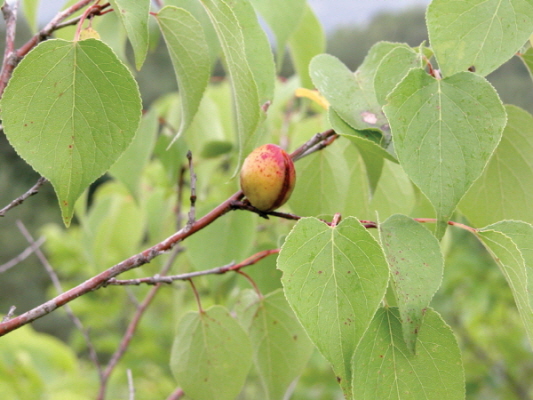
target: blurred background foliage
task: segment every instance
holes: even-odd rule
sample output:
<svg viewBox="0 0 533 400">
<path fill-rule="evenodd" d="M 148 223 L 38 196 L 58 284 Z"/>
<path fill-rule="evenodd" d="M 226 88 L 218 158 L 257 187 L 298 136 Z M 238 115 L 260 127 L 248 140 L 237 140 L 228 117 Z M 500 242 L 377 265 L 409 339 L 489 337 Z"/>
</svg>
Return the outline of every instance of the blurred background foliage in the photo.
<svg viewBox="0 0 533 400">
<path fill-rule="evenodd" d="M 475 239 L 466 232 L 451 230 L 446 239 L 446 266 L 444 282 L 432 304 L 452 327 L 462 347 L 467 383 L 467 399 L 530 399 L 533 358 L 509 289 L 495 264 Z M 136 371 L 136 383 L 154 398 L 162 398 L 173 390 L 174 384 L 168 366 L 168 353 L 176 320 L 184 312 L 195 307 L 191 292 L 185 284 L 179 283 L 165 288 L 147 315 L 134 339 L 134 349 L 126 355 L 123 364 Z M 382 40 L 402 42 L 415 46 L 427 40 L 424 11 L 418 8 L 396 14 L 378 14 L 367 26 L 344 26 L 328 34 L 327 52 L 340 58 L 350 69 L 355 70 L 373 44 Z M 127 288 L 111 287 L 83 297 L 71 303 L 75 311 L 91 330 L 92 338 L 104 361 L 113 353 L 134 309 L 134 304 L 125 308 L 130 296 L 141 300 L 150 288 L 143 287 Z M 94 390 L 95 372 L 87 358 L 84 339 L 74 329 L 62 310 L 34 322 L 33 328 L 55 336 L 62 341 L 38 335 L 28 327 L 1 340 L 20 341 L 30 338 L 43 346 L 56 349 L 57 368 L 74 380 L 78 388 Z M 28 199 L 24 205 L 11 211 L 2 219 L 0 265 L 26 249 L 27 243 L 16 226 L 16 220 L 22 220 L 37 239 L 46 223 L 61 223 L 58 209 L 51 185 L 45 185 L 37 196 Z M 12 304 L 21 312 L 40 304 L 54 295 L 48 276 L 34 255 L 0 276 L 0 310 L 6 312 Z M 61 266 L 65 287 L 71 287 L 109 265 L 91 264 L 71 238 L 86 234 L 80 225 L 73 226 L 68 234 L 48 224 L 46 230 L 50 248 L 56 256 L 51 258 L 52 265 Z M 136 73 L 146 109 L 156 100 L 159 108 L 168 107 L 177 88 L 174 73 L 163 42 L 154 47 L 141 71 Z M 488 77 L 505 103 L 513 103 L 533 113 L 533 88 L 529 74 L 516 56 Z M 3 206 L 24 192 L 37 181 L 38 175 L 17 156 L 2 134 L 0 138 L 0 205 Z M 294 399 L 327 399 L 342 398 L 328 366 L 319 354 L 315 353 L 295 390 Z M 199 189 L 204 190 L 200 211 L 221 200 L 209 196 L 209 185 L 218 182 L 224 193 L 231 194 L 236 187 L 225 157 L 205 158 L 198 174 L 211 176 L 210 182 L 199 182 Z M 237 300 L 230 289 L 239 276 L 204 277 L 196 283 L 200 294 L 206 293 L 204 308 L 212 302 L 231 304 Z M 19 373 L 25 374 L 28 393 L 36 393 L 31 389 L 47 387 L 60 397 L 63 387 L 58 378 L 43 380 L 48 367 L 38 364 L 32 366 L 21 364 Z M 274 258 L 268 258 L 246 271 L 268 292 L 280 286 Z M 278 248 L 277 238 L 287 233 L 292 225 L 285 220 L 269 225 L 261 221 L 256 240 L 257 248 Z M 169 192 L 176 177 L 168 177 L 168 192 L 147 194 L 143 201 L 155 210 L 161 205 L 167 207 L 160 217 L 172 219 L 172 196 Z M 126 398 L 124 368 L 120 367 L 111 383 L 110 398 Z M 251 380 L 241 398 L 258 398 L 258 383 Z M 155 243 L 172 230 L 172 226 L 153 226 L 151 231 L 159 231 L 162 237 L 151 237 L 145 243 Z M 24 43 L 31 35 L 22 22 L 18 28 L 17 45 Z M 294 72 L 287 56 L 281 70 L 281 76 L 290 77 Z M 142 275 L 156 273 L 162 261 L 156 261 L 142 270 Z M 146 174 L 145 180 L 160 179 L 156 164 Z M 73 348 L 84 361 L 76 363 L 64 342 Z M 220 81 L 223 76 L 222 67 L 216 66 L 213 81 Z M 186 264 L 193 269 L 197 262 L 203 270 L 203 261 L 189 259 Z M 142 224 L 154 224 L 148 211 L 142 218 Z M 216 102 L 223 98 L 214 88 L 210 99 Z M 112 192 L 122 190 L 109 182 L 105 191 Z M 234 223 L 253 227 L 252 222 L 240 220 Z M 126 277 L 141 276 L 141 271 L 131 271 Z M 312 121 L 308 126 L 316 128 L 321 122 Z M 208 239 L 198 237 L 201 246 Z M 293 94 L 288 92 L 283 95 L 287 98 Z M 167 92 L 170 97 L 160 100 Z M 106 194 L 99 193 L 100 201 Z M 3 353 L 4 359 L 12 355 Z"/>
</svg>

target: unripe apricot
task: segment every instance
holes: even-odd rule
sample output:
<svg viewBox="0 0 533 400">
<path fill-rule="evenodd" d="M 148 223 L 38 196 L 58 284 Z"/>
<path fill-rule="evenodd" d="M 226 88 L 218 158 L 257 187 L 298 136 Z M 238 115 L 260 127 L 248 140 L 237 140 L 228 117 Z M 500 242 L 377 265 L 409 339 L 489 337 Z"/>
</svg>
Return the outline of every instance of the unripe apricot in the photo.
<svg viewBox="0 0 533 400">
<path fill-rule="evenodd" d="M 293 162 L 288 154 L 278 146 L 273 144 L 267 144 L 257 148 L 251 152 L 245 160 L 240 173 L 240 183 L 242 191 L 251 204 L 253 206 L 262 211 L 267 212 L 276 209 L 285 203 L 289 198 L 295 186 L 296 176 Z"/>
</svg>

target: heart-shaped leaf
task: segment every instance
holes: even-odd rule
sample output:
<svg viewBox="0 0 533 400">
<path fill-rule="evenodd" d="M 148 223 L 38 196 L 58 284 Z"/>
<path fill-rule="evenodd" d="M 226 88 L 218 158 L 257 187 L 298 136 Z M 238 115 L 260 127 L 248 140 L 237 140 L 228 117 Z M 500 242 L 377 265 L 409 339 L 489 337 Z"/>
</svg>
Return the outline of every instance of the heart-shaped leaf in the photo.
<svg viewBox="0 0 533 400">
<path fill-rule="evenodd" d="M 444 234 L 449 218 L 460 200 L 473 183 L 481 174 L 499 142 L 506 120 L 505 110 L 494 88 L 483 78 L 473 73 L 463 72 L 444 79 L 436 79 L 421 69 L 412 69 L 404 79 L 388 97 L 389 102 L 384 108 L 392 130 L 395 151 L 402 166 L 411 179 L 427 197 L 435 208 L 439 221 L 436 234 L 440 238 Z"/>
<path fill-rule="evenodd" d="M 130 144 L 138 127 L 141 115 L 141 101 L 137 85 L 130 72 L 107 45 L 95 38 L 82 41 L 72 42 L 61 40 L 49 40 L 40 44 L 25 57 L 15 70 L 2 99 L 2 116 L 6 136 L 19 155 L 39 173 L 51 181 L 57 195 L 65 225 L 70 225 L 75 202 L 87 186 L 109 169 Z"/>
<path fill-rule="evenodd" d="M 299 220 L 287 237 L 278 258 L 278 268 L 283 271 L 282 281 L 286 297 L 309 336 L 326 359 L 331 363 L 346 397 L 351 399 L 351 382 L 352 378 L 351 361 L 355 348 L 371 321 L 378 306 L 385 294 L 389 273 L 382 249 L 366 228 L 362 226 L 356 218 L 349 217 L 333 228 L 315 218 L 306 218 Z"/>
<path fill-rule="evenodd" d="M 252 350 L 249 338 L 239 323 L 221 306 L 215 306 L 203 312 L 189 312 L 180 320 L 171 353 L 171 369 L 178 383 L 191 399 L 200 400 L 233 400 L 238 395 L 242 388 L 252 362 Z"/>
</svg>

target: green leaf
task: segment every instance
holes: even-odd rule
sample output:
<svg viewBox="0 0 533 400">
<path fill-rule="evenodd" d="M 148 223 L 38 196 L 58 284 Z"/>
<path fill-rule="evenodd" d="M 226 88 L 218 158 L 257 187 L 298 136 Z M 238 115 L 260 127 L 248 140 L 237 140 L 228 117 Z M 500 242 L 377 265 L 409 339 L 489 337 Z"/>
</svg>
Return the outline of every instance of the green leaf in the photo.
<svg viewBox="0 0 533 400">
<path fill-rule="evenodd" d="M 462 200 L 459 206 L 461 210 L 474 226 L 480 227 L 506 219 L 519 219 L 533 224 L 533 116 L 524 110 L 515 106 L 507 105 L 506 109 L 508 117 L 508 121 L 503 133 L 501 141 L 480 178 L 476 181 Z"/>
<path fill-rule="evenodd" d="M 306 0 L 293 0 L 289 1 L 283 0 L 249 0 L 270 27 L 276 38 L 277 56 L 277 62 L 278 68 L 281 68 L 287 42 L 299 24 L 306 9 Z"/>
<path fill-rule="evenodd" d="M 258 93 L 259 103 L 263 104 L 273 99 L 276 76 L 276 69 L 270 43 L 266 34 L 259 24 L 257 17 L 253 8 L 248 0 L 232 0 L 232 10 L 237 18 L 242 29 L 245 46 L 247 60 L 254 78 Z"/>
<path fill-rule="evenodd" d="M 351 382 L 352 378 L 351 359 L 358 343 L 372 319 L 385 293 L 389 274 L 387 264 L 380 246 L 368 231 L 354 217 L 348 217 L 335 227 L 331 227 L 314 218 L 306 218 L 299 220 L 287 237 L 278 258 L 278 268 L 283 271 L 282 283 L 288 301 L 310 338 L 324 356 L 332 365 L 338 380 L 347 398 L 351 398 Z"/>
<path fill-rule="evenodd" d="M 178 324 L 177 332 L 171 352 L 171 369 L 179 385 L 189 397 L 195 400 L 234 400 L 241 390 L 252 362 L 252 351 L 250 340 L 238 322 L 232 318 L 228 311 L 220 306 L 215 306 L 203 312 L 190 312 L 184 315 Z"/>
<path fill-rule="evenodd" d="M 91 262 L 95 272 L 104 266 L 110 266 L 115 264 L 137 252 L 144 235 L 144 214 L 131 196 L 127 193 L 125 188 L 115 182 L 109 182 L 99 187 L 88 216 L 82 219 L 84 237 L 83 241 L 86 252 Z"/>
<path fill-rule="evenodd" d="M 435 208 L 439 222 L 436 234 L 440 239 L 446 230 L 446 224 L 459 201 L 474 182 L 481 174 L 499 141 L 506 122 L 506 114 L 499 98 L 493 87 L 483 78 L 473 73 L 463 72 L 441 80 L 435 79 L 421 69 L 413 69 L 388 97 L 389 102 L 384 108 L 392 129 L 396 154 L 402 166 L 411 179 L 428 198 Z"/>
<path fill-rule="evenodd" d="M 150 158 L 155 144 L 158 126 L 158 116 L 155 110 L 151 110 L 143 116 L 141 123 L 131 144 L 117 162 L 110 168 L 109 172 L 126 186 L 130 192 L 137 200 L 139 199 L 140 181 L 143 170 Z"/>
<path fill-rule="evenodd" d="M 194 18 L 199 21 L 203 29 L 210 53 L 211 63 L 214 64 L 218 57 L 220 52 L 220 44 L 215 30 L 207 13 L 199 0 L 166 0 L 164 5 L 172 5 L 189 11 Z"/>
<path fill-rule="evenodd" d="M 304 158 L 295 164 L 297 177 L 297 183 L 289 201 L 290 208 L 297 214 L 303 216 L 331 215 L 338 213 L 345 215 L 355 215 L 360 216 L 366 212 L 369 199 L 367 188 L 367 179 L 363 161 L 357 150 L 349 142 L 337 140 L 335 143 L 322 150 Z"/>
<path fill-rule="evenodd" d="M 370 204 L 370 210 L 376 210 L 382 220 L 396 213 L 400 213 L 409 215 L 413 209 L 416 201 L 414 188 L 411 182 L 399 164 L 391 162 L 387 160 L 384 163 L 380 180 Z"/>
<path fill-rule="evenodd" d="M 508 60 L 524 45 L 533 30 L 533 3 L 528 0 L 454 0 L 433 0 L 429 6 L 427 12 L 427 22 L 430 41 L 440 68 L 444 76 L 450 76 L 458 72 L 465 71 L 473 65 L 477 73 L 483 76 L 487 75 Z"/>
<path fill-rule="evenodd" d="M 531 244 L 533 241 L 533 225 L 520 221 L 502 221 L 479 230 L 479 235 L 483 243 L 487 248 L 500 268 L 508 283 L 512 292 L 519 312 L 526 329 L 526 332 L 531 346 L 533 346 L 533 250 Z"/>
<path fill-rule="evenodd" d="M 182 109 L 180 127 L 174 138 L 179 137 L 190 125 L 198 110 L 203 95 L 208 83 L 211 71 L 211 63 L 208 46 L 200 23 L 186 10 L 167 5 L 157 15 L 157 19 L 164 37 L 174 68 L 179 86 Z"/>
<path fill-rule="evenodd" d="M 61 40 L 49 40 L 40 44 L 25 57 L 15 70 L 2 100 L 2 116 L 6 135 L 14 148 L 36 171 L 51 181 L 57 194 L 65 226 L 70 224 L 75 202 L 88 185 L 105 172 L 128 147 L 136 132 L 141 114 L 141 103 L 137 85 L 130 72 L 103 42 L 93 39 L 78 42 L 69 42 Z"/>
<path fill-rule="evenodd" d="M 149 28 L 148 24 L 149 20 L 150 0 L 110 0 L 111 5 L 115 11 L 120 17 L 122 23 L 126 31 L 134 52 L 136 68 L 140 70 L 146 58 L 149 45 Z"/>
<path fill-rule="evenodd" d="M 288 42 L 290 52 L 294 67 L 300 79 L 300 85 L 305 88 L 311 89 L 314 87 L 309 74 L 309 64 L 313 57 L 324 52 L 326 47 L 326 40 L 323 28 L 319 20 L 314 13 L 311 7 L 307 4 L 304 13 L 300 22 L 296 29 L 291 36 Z"/>
<path fill-rule="evenodd" d="M 421 329 L 424 316 L 431 300 L 441 284 L 443 275 L 444 261 L 440 249 L 439 242 L 431 232 L 421 224 L 404 215 L 395 214 L 379 225 L 380 239 L 390 267 L 391 277 L 400 313 L 403 337 L 410 352 L 414 354 L 418 336 Z"/>
<path fill-rule="evenodd" d="M 383 106 L 386 102 L 386 98 L 399 82 L 406 76 L 410 69 L 423 67 L 423 61 L 422 54 L 414 50 L 406 44 L 396 44 L 396 46 L 391 48 L 382 58 L 379 62 L 375 71 L 374 81 L 374 85 L 377 101 Z"/>
<path fill-rule="evenodd" d="M 222 266 L 234 262 L 239 262 L 249 256 L 255 237 L 255 232 L 257 221 L 257 216 L 252 213 L 239 212 L 235 212 L 226 215 L 210 224 L 208 229 L 201 230 L 187 239 L 187 253 L 195 269 L 200 270 Z M 199 210 L 199 216 L 212 209 L 212 207 L 204 207 Z M 206 251 L 205 243 L 209 243 L 209 251 Z M 239 243 L 238 247 L 234 243 Z"/>
<path fill-rule="evenodd" d="M 278 290 L 260 299 L 255 292 L 248 290 L 242 294 L 237 312 L 243 325 L 249 334 L 254 354 L 254 361 L 266 395 L 265 400 L 274 400 L 283 399 L 291 383 L 301 374 L 311 355 L 314 348 L 307 335 L 298 321 L 284 296 L 283 291 Z"/>
<path fill-rule="evenodd" d="M 380 129 L 386 130 L 387 121 L 376 98 L 373 89 L 373 80 L 368 81 L 367 77 L 352 73 L 340 60 L 333 56 L 324 53 L 313 58 L 310 64 L 310 74 L 314 84 L 323 96 L 327 99 L 331 106 L 343 120 L 356 130 L 372 129 L 377 131 L 378 138 Z M 385 139 L 377 141 L 384 147 L 386 147 Z M 366 65 L 362 64 L 361 69 Z"/>
<path fill-rule="evenodd" d="M 100 36 L 100 40 L 110 47 L 117 56 L 130 70 L 134 70 L 135 67 L 131 65 L 131 63 L 126 54 L 127 40 L 127 33 L 117 13 L 113 12 L 109 12 L 102 16 L 94 19 L 93 24 L 94 28 Z M 60 36 L 58 35 L 63 35 L 62 29 L 55 32 L 59 37 L 69 40 L 75 38 L 75 32 L 70 35 Z"/>
<path fill-rule="evenodd" d="M 199 155 L 203 157 L 212 157 L 232 149 L 233 145 L 232 137 L 227 137 L 227 133 L 223 125 L 222 114 L 226 111 L 220 108 L 218 102 L 212 98 L 212 91 L 208 90 L 202 100 L 194 119 L 191 124 L 184 137 L 189 148 L 195 156 Z M 225 99 L 230 102 L 230 95 Z"/>
<path fill-rule="evenodd" d="M 226 1 L 222 0 L 201 0 L 211 20 L 219 38 L 224 56 L 225 65 L 230 76 L 235 106 L 238 137 L 239 160 L 243 160 L 251 144 L 254 140 L 253 136 L 260 121 L 260 107 L 258 90 L 247 57 L 246 44 L 240 22 Z"/>
<path fill-rule="evenodd" d="M 39 397 L 56 397 L 57 392 L 64 388 L 63 384 L 69 381 L 73 381 L 81 376 L 78 360 L 74 349 L 54 336 L 35 331 L 29 326 L 23 326 L 17 330 L 16 334 L 2 337 L 0 360 L 0 392 L 3 398 L 17 400 Z M 78 391 L 71 398 L 83 400 L 91 398 L 85 395 L 85 382 L 76 382 L 81 385 L 77 387 Z"/>
<path fill-rule="evenodd" d="M 379 144 L 381 135 L 376 135 L 376 131 L 372 130 L 362 130 L 358 131 L 354 129 L 342 120 L 332 107 L 328 112 L 328 118 L 331 125 L 337 134 L 341 135 L 346 138 L 357 147 L 364 161 L 370 189 L 372 193 L 375 191 L 380 178 L 384 161 L 386 159 L 396 162 L 396 159 Z M 378 142 L 376 143 L 376 137 Z"/>
<path fill-rule="evenodd" d="M 398 310 L 394 308 L 382 309 L 378 311 L 360 343 L 354 356 L 353 363 L 354 374 L 353 385 L 354 398 L 361 399 L 399 400 L 406 399 L 429 400 L 439 399 L 446 400 L 463 400 L 465 396 L 464 372 L 459 347 L 452 331 L 436 311 L 429 308 L 426 314 L 423 327 L 417 340 L 417 355 L 411 354 L 402 338 L 402 330 Z"/>
</svg>

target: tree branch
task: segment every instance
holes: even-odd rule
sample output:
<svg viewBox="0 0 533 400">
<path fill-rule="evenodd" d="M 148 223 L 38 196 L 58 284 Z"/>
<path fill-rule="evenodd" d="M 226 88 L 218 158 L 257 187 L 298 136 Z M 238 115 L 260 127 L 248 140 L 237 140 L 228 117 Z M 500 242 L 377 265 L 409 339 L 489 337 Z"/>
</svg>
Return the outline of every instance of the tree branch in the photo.
<svg viewBox="0 0 533 400">
<path fill-rule="evenodd" d="M 270 250 L 265 250 L 255 254 L 238 264 L 232 263 L 222 266 L 206 270 L 174 275 L 163 276 L 157 275 L 150 277 L 124 280 L 120 280 L 113 278 L 106 282 L 105 286 L 111 285 L 122 286 L 126 286 L 133 285 L 137 286 L 143 284 L 153 285 L 166 284 L 170 284 L 176 281 L 185 281 L 199 276 L 223 274 L 232 271 L 236 271 L 240 269 L 254 264 L 266 257 L 270 255 L 279 253 L 280 249 L 272 249 Z"/>
<path fill-rule="evenodd" d="M 178 387 L 168 396 L 166 400 L 177 400 L 181 399 L 184 395 L 184 393 L 182 389 Z"/>
<path fill-rule="evenodd" d="M 6 40 L 3 63 L 0 75 L 0 97 L 9 79 L 11 72 L 18 61 L 14 46 L 16 30 L 17 11 L 18 5 L 18 1 L 5 1 L 1 8 L 6 24 Z"/>
<path fill-rule="evenodd" d="M 25 193 L 19 197 L 15 199 L 9 204 L 0 210 L 0 217 L 4 217 L 7 211 L 21 204 L 29 197 L 37 194 L 41 186 L 48 181 L 45 177 L 40 177 L 34 186 L 33 186 Z"/>
</svg>

